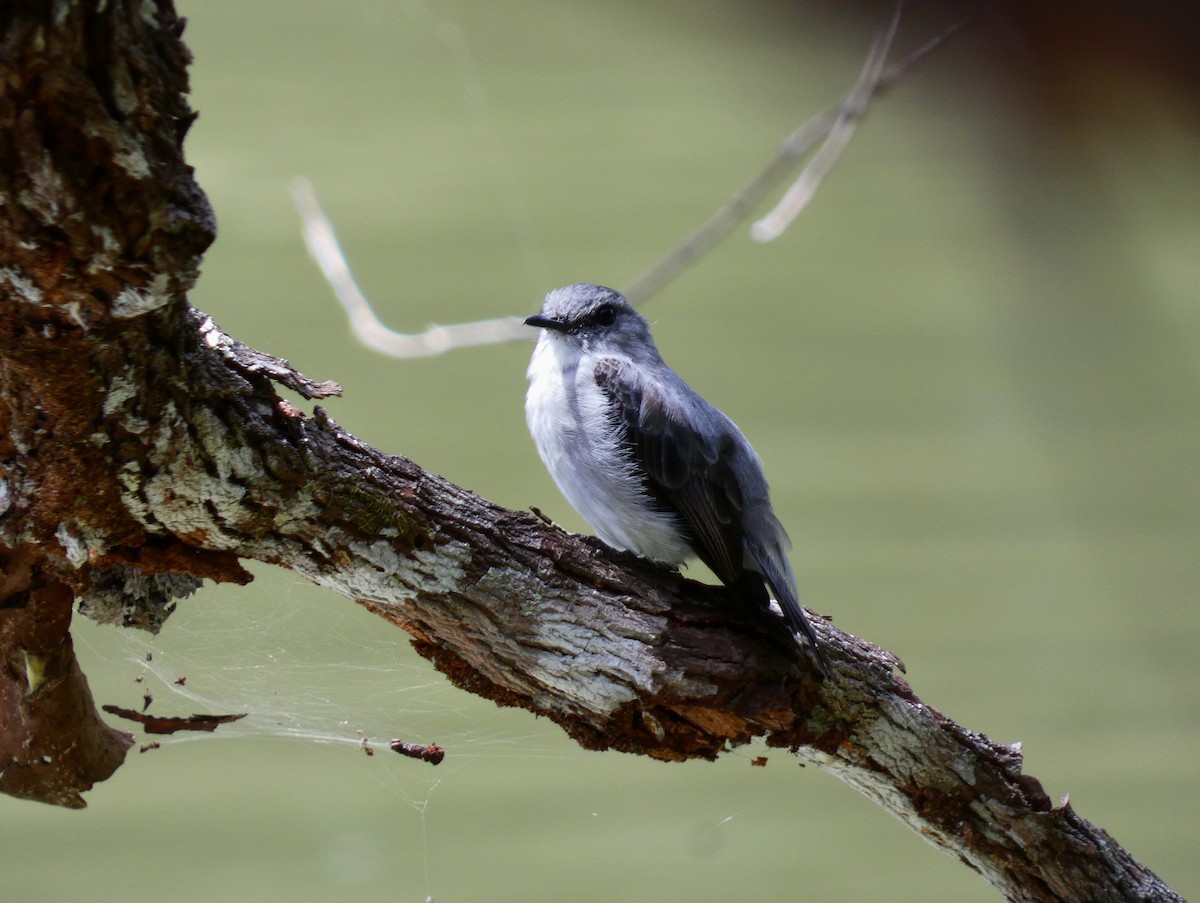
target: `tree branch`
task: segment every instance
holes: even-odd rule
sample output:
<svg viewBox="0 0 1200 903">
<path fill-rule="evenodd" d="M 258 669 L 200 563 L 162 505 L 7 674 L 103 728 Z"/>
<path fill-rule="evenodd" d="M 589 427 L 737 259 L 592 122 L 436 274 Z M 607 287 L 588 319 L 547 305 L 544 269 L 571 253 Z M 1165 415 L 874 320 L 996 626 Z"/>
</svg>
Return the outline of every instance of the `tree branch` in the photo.
<svg viewBox="0 0 1200 903">
<path fill-rule="evenodd" d="M 814 619 L 835 676 L 820 682 L 777 618 L 729 604 L 726 593 L 503 508 L 355 439 L 317 408 L 311 418 L 277 396 L 276 382 L 314 398 L 336 390 L 228 337 L 185 300 L 213 231 L 211 214 L 182 157 L 186 52 L 172 5 L 115 0 L 103 8 L 23 6 L 0 11 L 0 37 L 9 69 L 0 84 L 0 249 L 0 548 L 5 568 L 0 587 L 0 746 L 8 758 L 0 790 L 77 806 L 79 792 L 118 763 L 128 739 L 105 727 L 78 682 L 41 720 L 17 717 L 75 673 L 67 632 L 73 596 L 109 617 L 154 626 L 202 579 L 246 582 L 241 557 L 278 564 L 359 602 L 410 633 L 417 650 L 465 690 L 551 718 L 585 748 L 610 748 L 666 760 L 710 757 L 757 737 L 838 775 L 983 875 L 1012 900 L 1179 900 L 1168 888 L 1065 802 L 1054 807 L 1034 778 L 1021 774 L 1021 754 L 955 724 L 914 696 L 890 653 Z M 96 735 L 79 745 L 89 764 L 41 784 L 33 752 Z"/>
</svg>

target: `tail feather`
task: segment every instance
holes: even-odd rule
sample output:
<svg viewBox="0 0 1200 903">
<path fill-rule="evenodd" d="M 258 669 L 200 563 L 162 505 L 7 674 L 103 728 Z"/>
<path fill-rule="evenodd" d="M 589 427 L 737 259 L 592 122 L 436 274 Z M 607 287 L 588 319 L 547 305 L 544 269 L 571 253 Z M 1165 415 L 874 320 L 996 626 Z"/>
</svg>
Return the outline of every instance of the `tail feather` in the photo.
<svg viewBox="0 0 1200 903">
<path fill-rule="evenodd" d="M 825 677 L 829 678 L 833 676 L 832 667 L 817 637 L 814 629 L 798 600 L 794 589 L 786 586 L 775 591 L 776 598 L 787 622 L 794 635 L 803 634 L 811 646 L 818 663 Z"/>
<path fill-rule="evenodd" d="M 790 565 L 786 567 L 786 576 L 770 566 L 769 555 L 764 563 L 754 558 L 755 569 L 746 568 L 742 575 L 742 585 L 753 600 L 764 608 L 769 607 L 770 597 L 768 593 L 768 586 L 778 603 L 786 623 L 794 636 L 803 636 L 811 647 L 818 664 L 825 677 L 832 678 L 832 667 L 822 647 L 810 622 L 798 600 L 794 576 L 789 583 L 791 575 Z"/>
</svg>

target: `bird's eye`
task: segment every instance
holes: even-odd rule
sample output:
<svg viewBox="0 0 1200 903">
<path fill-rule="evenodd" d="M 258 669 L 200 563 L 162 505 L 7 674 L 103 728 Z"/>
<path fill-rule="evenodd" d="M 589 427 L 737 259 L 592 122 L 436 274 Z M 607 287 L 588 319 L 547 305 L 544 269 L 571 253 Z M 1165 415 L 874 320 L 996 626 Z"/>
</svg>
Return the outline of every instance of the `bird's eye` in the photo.
<svg viewBox="0 0 1200 903">
<path fill-rule="evenodd" d="M 617 314 L 615 307 L 608 304 L 604 304 L 597 308 L 594 317 L 595 322 L 601 326 L 610 326 L 615 322 Z"/>
</svg>

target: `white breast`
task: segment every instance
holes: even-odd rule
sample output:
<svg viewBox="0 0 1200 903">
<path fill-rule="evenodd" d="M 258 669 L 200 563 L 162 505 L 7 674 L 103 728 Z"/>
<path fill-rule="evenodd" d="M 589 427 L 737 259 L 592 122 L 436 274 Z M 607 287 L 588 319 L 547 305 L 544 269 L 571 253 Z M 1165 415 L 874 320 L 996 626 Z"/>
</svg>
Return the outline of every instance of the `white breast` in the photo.
<svg viewBox="0 0 1200 903">
<path fill-rule="evenodd" d="M 582 356 L 576 347 L 556 336 L 545 332 L 540 336 L 527 372 L 530 384 L 526 399 L 526 419 L 541 458 L 564 496 L 607 544 L 662 562 L 677 565 L 695 556 L 682 535 L 677 516 L 653 508 L 632 461 L 621 446 L 621 430 L 609 414 L 609 401 L 593 379 L 595 361 Z"/>
</svg>

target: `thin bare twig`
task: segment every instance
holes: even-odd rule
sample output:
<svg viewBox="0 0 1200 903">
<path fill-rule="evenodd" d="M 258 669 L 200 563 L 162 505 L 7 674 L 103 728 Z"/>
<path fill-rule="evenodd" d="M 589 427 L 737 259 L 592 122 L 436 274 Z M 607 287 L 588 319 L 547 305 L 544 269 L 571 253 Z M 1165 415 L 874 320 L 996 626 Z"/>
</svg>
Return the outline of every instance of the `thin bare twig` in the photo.
<svg viewBox="0 0 1200 903">
<path fill-rule="evenodd" d="M 780 236 L 806 206 L 851 139 L 880 81 L 888 53 L 899 25 L 902 3 L 898 1 L 894 4 L 892 17 L 876 38 L 855 86 L 838 106 L 837 116 L 821 145 L 773 210 L 751 226 L 751 237 L 760 242 L 768 242 Z"/>
<path fill-rule="evenodd" d="M 730 233 L 766 197 L 819 142 L 824 142 L 773 212 L 756 223 L 751 235 L 762 242 L 778 236 L 803 209 L 854 133 L 871 98 L 889 89 L 921 60 L 961 29 L 958 24 L 932 39 L 899 63 L 885 68 L 886 57 L 898 28 L 901 6 L 898 2 L 892 17 L 878 35 L 855 87 L 832 105 L 811 118 L 785 139 L 767 166 L 713 214 L 642 275 L 622 290 L 635 306 L 654 295 Z M 301 217 L 306 245 L 349 318 L 355 337 L 372 349 L 391 357 L 412 358 L 436 355 L 452 349 L 533 338 L 520 316 L 445 325 L 433 325 L 419 333 L 400 333 L 388 327 L 379 318 L 353 277 L 331 222 L 317 200 L 312 184 L 302 177 L 293 181 L 293 198 Z"/>
<path fill-rule="evenodd" d="M 798 160 L 802 158 L 833 128 L 841 109 L 853 92 L 849 92 L 844 97 L 811 118 L 784 140 L 776 154 L 756 176 L 734 195 L 708 219 L 624 290 L 627 298 L 636 304 L 654 295 L 674 279 L 687 267 L 723 239 L 780 183 L 785 179 Z M 888 67 L 874 84 L 874 94 L 879 95 L 887 91 L 920 61 L 959 32 L 963 26 L 959 23 L 929 41 L 898 64 Z"/>
<path fill-rule="evenodd" d="M 390 357 L 411 358 L 437 355 L 456 348 L 504 342 L 533 336 L 520 317 L 476 321 L 446 326 L 433 325 L 422 333 L 406 334 L 390 329 L 378 317 L 353 277 L 331 222 L 321 207 L 310 182 L 298 177 L 292 184 L 293 199 L 302 218 L 305 241 L 310 255 L 319 267 L 348 316 L 356 337 L 370 348 Z"/>
</svg>

